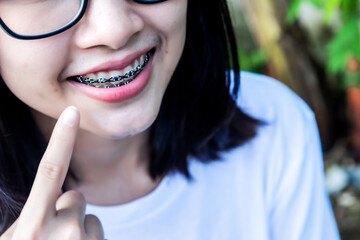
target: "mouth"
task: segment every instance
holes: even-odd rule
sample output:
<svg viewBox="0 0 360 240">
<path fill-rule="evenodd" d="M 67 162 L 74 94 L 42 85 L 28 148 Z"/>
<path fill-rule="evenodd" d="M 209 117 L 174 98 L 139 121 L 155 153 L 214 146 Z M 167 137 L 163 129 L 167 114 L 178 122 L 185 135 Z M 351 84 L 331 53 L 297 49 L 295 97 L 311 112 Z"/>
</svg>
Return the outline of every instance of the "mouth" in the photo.
<svg viewBox="0 0 360 240">
<path fill-rule="evenodd" d="M 143 70 L 147 65 L 152 54 L 154 50 L 150 50 L 150 51 L 146 53 L 135 59 L 132 63 L 123 69 L 107 71 L 103 71 L 70 77 L 69 79 L 92 87 L 99 88 L 115 88 L 123 86 L 128 84 L 134 80 Z"/>
</svg>

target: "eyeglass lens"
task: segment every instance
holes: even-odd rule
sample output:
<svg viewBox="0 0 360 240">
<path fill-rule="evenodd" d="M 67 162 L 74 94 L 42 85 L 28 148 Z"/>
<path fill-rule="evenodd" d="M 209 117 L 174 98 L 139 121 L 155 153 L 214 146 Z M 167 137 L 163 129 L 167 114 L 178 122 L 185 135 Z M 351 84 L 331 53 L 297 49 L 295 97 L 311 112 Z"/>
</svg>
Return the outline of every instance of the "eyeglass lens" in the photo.
<svg viewBox="0 0 360 240">
<path fill-rule="evenodd" d="M 0 17 L 1 19 L 8 29 L 19 35 L 26 36 L 33 36 L 47 34 L 63 28 L 72 23 L 79 15 L 83 9 L 85 0 L 0 0 Z M 131 0 L 134 2 L 140 4 L 152 4 L 167 1 L 165 0 Z"/>
<path fill-rule="evenodd" d="M 78 14 L 81 9 L 82 0 L 0 0 L 0 16 L 5 25 L 17 34 L 26 35 L 36 35 L 51 32 L 63 27 L 72 21 Z"/>
</svg>

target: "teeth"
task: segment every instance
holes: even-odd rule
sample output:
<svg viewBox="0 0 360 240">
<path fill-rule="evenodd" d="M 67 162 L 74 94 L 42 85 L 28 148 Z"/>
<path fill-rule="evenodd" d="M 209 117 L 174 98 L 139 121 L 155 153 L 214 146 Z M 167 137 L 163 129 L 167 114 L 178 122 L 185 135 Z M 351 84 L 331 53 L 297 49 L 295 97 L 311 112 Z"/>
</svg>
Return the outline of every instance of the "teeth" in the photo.
<svg viewBox="0 0 360 240">
<path fill-rule="evenodd" d="M 137 58 L 134 62 L 133 68 L 131 69 L 135 69 L 139 64 L 140 66 L 140 63 L 138 59 Z"/>
<path fill-rule="evenodd" d="M 96 79 L 98 78 L 94 75 L 96 74 L 90 73 L 92 74 L 87 74 L 86 77 L 90 79 Z"/>
<path fill-rule="evenodd" d="M 133 68 L 130 64 L 129 67 L 128 65 L 125 69 L 124 67 L 123 74 L 124 75 L 128 72 L 134 69 Z"/>
<path fill-rule="evenodd" d="M 145 59 L 145 55 L 141 55 L 143 56 L 140 56 L 140 58 L 139 62 L 142 63 L 143 63 Z"/>
<path fill-rule="evenodd" d="M 124 72 L 120 71 L 110 71 L 109 74 L 111 76 L 119 76 L 123 75 Z"/>
<path fill-rule="evenodd" d="M 149 59 L 149 53 L 145 54 L 147 55 L 143 55 L 134 61 L 133 66 L 130 65 L 125 68 L 121 70 L 115 70 L 108 72 L 100 72 L 74 77 L 78 82 L 82 83 L 98 88 L 104 88 L 119 87 L 127 84 L 137 77 L 137 76 L 147 64 Z"/>
<path fill-rule="evenodd" d="M 97 75 L 98 80 L 100 78 L 107 78 L 107 74 L 104 72 L 98 72 Z"/>
</svg>

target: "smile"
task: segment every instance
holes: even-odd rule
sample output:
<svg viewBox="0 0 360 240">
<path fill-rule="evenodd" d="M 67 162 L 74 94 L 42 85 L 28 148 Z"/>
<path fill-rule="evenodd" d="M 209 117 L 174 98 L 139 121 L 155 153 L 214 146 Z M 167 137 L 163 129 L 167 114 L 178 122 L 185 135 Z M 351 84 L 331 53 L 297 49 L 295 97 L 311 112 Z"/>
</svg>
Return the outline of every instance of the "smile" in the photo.
<svg viewBox="0 0 360 240">
<path fill-rule="evenodd" d="M 133 81 L 140 73 L 145 67 L 149 61 L 150 51 L 138 58 L 130 65 L 121 70 L 119 70 L 108 72 L 100 72 L 77 76 L 74 77 L 73 80 L 96 88 L 114 88 L 123 86 Z"/>
</svg>

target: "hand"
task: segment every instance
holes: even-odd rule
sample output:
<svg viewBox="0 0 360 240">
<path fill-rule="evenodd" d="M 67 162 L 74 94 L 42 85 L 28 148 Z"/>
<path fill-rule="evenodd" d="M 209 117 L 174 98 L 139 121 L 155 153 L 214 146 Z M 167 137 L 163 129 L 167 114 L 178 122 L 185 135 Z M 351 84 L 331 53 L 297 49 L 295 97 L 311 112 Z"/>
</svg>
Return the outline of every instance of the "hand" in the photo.
<svg viewBox="0 0 360 240">
<path fill-rule="evenodd" d="M 36 240 L 40 240 L 44 239 L 49 240 L 67 240 L 104 239 L 103 232 L 100 221 L 93 215 L 85 215 L 85 207 L 86 203 L 82 194 L 75 191 L 69 191 L 59 196 L 63 184 L 67 173 L 75 141 L 80 119 L 78 110 L 74 107 L 68 107 L 62 114 L 57 122 L 45 153 L 41 161 L 29 196 L 25 204 L 19 217 L 9 229 L 1 236 L 0 240 Z"/>
</svg>

